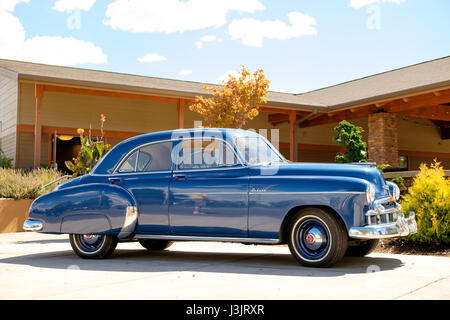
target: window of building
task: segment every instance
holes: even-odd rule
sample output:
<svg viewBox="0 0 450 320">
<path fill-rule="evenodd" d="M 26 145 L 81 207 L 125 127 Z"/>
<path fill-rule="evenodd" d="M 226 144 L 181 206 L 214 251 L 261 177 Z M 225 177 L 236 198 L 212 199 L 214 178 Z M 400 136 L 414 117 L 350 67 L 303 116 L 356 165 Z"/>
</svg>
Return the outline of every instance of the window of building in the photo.
<svg viewBox="0 0 450 320">
<path fill-rule="evenodd" d="M 406 156 L 399 156 L 399 168 L 408 170 L 408 157 Z"/>
</svg>

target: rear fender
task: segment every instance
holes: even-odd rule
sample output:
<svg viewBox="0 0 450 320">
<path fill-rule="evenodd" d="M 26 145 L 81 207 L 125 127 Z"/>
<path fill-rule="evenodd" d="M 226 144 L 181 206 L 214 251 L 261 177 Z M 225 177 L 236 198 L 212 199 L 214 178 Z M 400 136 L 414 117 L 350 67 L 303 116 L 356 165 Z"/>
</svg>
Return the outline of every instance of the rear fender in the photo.
<svg viewBox="0 0 450 320">
<path fill-rule="evenodd" d="M 52 233 L 87 234 L 104 234 L 117 236 L 121 239 L 130 238 L 134 231 L 137 221 L 138 214 L 135 199 L 131 194 L 119 186 L 99 183 L 101 184 L 94 184 L 80 185 L 59 190 L 49 193 L 38 198 L 34 201 L 29 211 L 29 219 L 38 220 L 42 221 L 44 224 L 41 232 Z"/>
</svg>

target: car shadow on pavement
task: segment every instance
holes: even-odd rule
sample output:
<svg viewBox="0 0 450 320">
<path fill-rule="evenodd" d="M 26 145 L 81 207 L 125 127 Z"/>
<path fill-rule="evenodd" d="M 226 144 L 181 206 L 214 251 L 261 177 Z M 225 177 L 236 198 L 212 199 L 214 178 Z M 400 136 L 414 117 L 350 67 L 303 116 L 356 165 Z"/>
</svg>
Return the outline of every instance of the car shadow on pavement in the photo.
<svg viewBox="0 0 450 320">
<path fill-rule="evenodd" d="M 381 272 L 401 268 L 405 263 L 394 257 L 345 257 L 340 263 L 330 268 L 315 268 L 300 266 L 290 254 L 260 253 L 205 252 L 168 250 L 155 252 L 149 252 L 145 250 L 125 249 L 117 249 L 110 258 L 101 260 L 81 259 L 71 251 L 55 251 L 46 253 L 32 254 L 0 259 L 0 264 L 25 265 L 38 268 L 53 269 L 67 269 L 75 267 L 81 270 L 93 271 L 154 273 L 187 271 L 225 273 L 295 276 L 307 276 L 332 277 L 343 276 L 347 274 L 359 274 L 373 272 Z"/>
</svg>

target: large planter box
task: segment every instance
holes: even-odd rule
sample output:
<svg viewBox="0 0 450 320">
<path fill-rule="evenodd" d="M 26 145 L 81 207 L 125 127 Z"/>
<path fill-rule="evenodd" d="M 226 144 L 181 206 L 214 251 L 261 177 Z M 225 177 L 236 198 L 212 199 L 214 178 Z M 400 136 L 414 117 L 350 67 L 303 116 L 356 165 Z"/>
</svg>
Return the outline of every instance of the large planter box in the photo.
<svg viewBox="0 0 450 320">
<path fill-rule="evenodd" d="M 0 199 L 0 233 L 5 233 L 23 231 L 23 223 L 27 218 L 29 209 L 33 200 L 33 199 L 16 200 L 12 199 Z"/>
</svg>

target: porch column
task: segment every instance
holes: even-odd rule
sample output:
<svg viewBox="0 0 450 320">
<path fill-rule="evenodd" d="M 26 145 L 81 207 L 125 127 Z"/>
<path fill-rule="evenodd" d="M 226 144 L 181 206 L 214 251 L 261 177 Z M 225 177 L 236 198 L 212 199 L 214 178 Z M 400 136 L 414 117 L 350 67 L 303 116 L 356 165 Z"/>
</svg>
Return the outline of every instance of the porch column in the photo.
<svg viewBox="0 0 450 320">
<path fill-rule="evenodd" d="M 184 127 L 184 105 L 185 103 L 183 99 L 179 99 L 177 103 L 178 115 L 178 129 L 183 129 Z"/>
<path fill-rule="evenodd" d="M 383 112 L 371 114 L 368 117 L 368 126 L 369 130 L 368 135 L 368 151 L 369 161 L 379 164 L 389 164 L 393 168 L 398 168 L 398 133 L 396 123 L 396 115 L 394 114 Z"/>
<path fill-rule="evenodd" d="M 297 116 L 296 111 L 290 111 L 289 116 L 289 126 L 290 146 L 290 160 L 293 161 L 297 161 L 297 148 L 296 122 L 296 118 Z"/>
<path fill-rule="evenodd" d="M 42 113 L 42 102 L 44 94 L 44 89 L 43 85 L 35 84 L 35 112 L 34 135 L 34 163 L 33 168 L 40 168 L 41 151 L 42 129 L 42 123 L 41 119 Z"/>
</svg>

